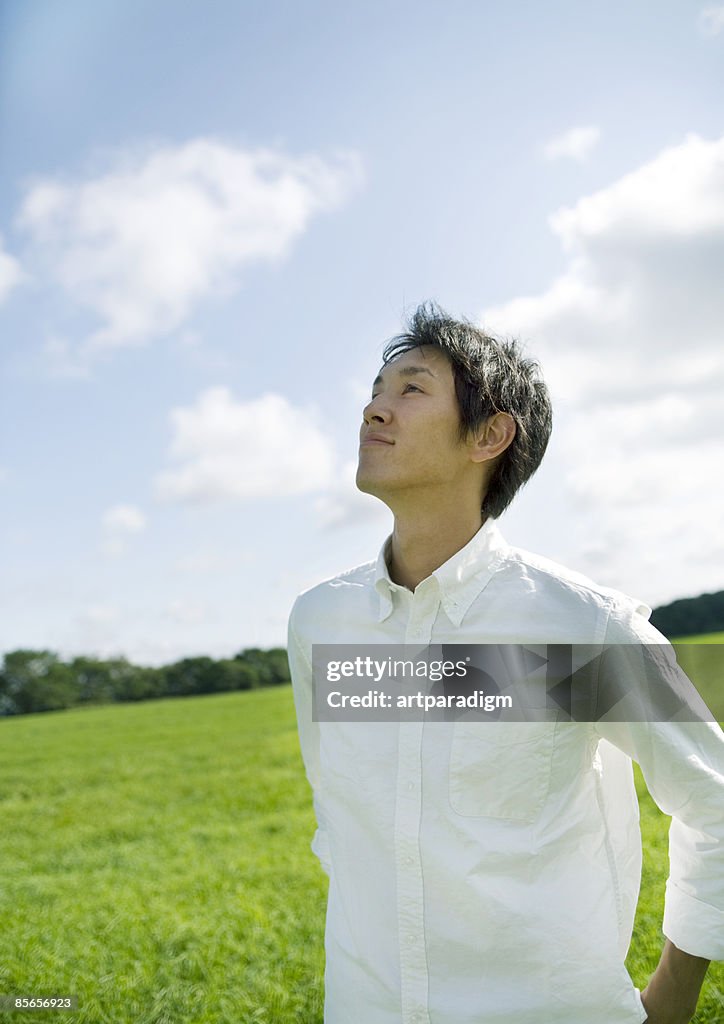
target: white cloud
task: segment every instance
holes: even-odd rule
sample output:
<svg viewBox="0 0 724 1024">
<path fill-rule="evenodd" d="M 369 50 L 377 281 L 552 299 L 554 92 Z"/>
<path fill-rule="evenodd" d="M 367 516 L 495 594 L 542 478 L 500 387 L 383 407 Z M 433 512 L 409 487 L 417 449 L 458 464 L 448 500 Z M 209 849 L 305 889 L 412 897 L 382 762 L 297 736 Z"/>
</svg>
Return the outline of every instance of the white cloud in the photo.
<svg viewBox="0 0 724 1024">
<path fill-rule="evenodd" d="M 720 560 L 711 557 L 712 539 L 718 534 L 724 487 L 713 467 L 724 464 L 724 327 L 724 290 L 721 286 L 721 267 L 724 263 L 724 139 L 708 141 L 692 136 L 609 186 L 552 215 L 550 225 L 570 258 L 567 270 L 542 294 L 517 298 L 484 314 L 485 326 L 533 340 L 556 399 L 558 443 L 568 463 L 567 496 L 585 529 L 586 543 L 570 555 L 593 574 L 658 601 L 703 589 L 721 589 Z"/>
<path fill-rule="evenodd" d="M 570 256 L 569 268 L 543 295 L 522 297 L 486 312 L 487 323 L 542 338 L 554 349 L 588 356 L 596 344 L 615 347 L 625 359 L 627 351 L 633 358 L 642 347 L 659 355 L 703 358 L 704 352 L 718 360 L 724 304 L 720 270 L 724 249 L 724 139 L 710 142 L 693 135 L 605 189 L 581 199 L 574 207 L 562 209 L 551 215 L 550 226 Z"/>
<path fill-rule="evenodd" d="M 144 515 L 137 506 L 129 505 L 117 505 L 107 510 L 103 516 L 103 526 L 109 532 L 119 534 L 127 534 L 138 533 L 145 529 L 146 523 Z"/>
<path fill-rule="evenodd" d="M 278 497 L 309 493 L 325 488 L 333 480 L 334 453 L 328 432 L 322 431 L 312 410 L 293 406 L 282 396 L 270 393 L 248 402 L 236 402 L 227 388 L 217 387 L 202 392 L 193 406 L 172 410 L 173 437 L 170 454 L 179 467 L 163 471 L 156 479 L 157 494 L 163 499 L 176 501 L 209 502 L 233 499 L 242 500 L 271 496 Z"/>
<path fill-rule="evenodd" d="M 724 28 L 724 6 L 712 6 L 702 9 L 699 15 L 698 22 L 700 30 L 706 35 L 711 36 L 718 35 Z"/>
<path fill-rule="evenodd" d="M 117 505 L 108 509 L 102 516 L 102 527 L 104 539 L 103 549 L 107 554 L 116 555 L 123 553 L 126 548 L 126 542 L 130 536 L 143 532 L 146 527 L 146 519 L 142 512 L 136 505 Z"/>
<path fill-rule="evenodd" d="M 549 141 L 543 148 L 543 154 L 546 160 L 551 161 L 562 158 L 567 158 L 582 162 L 587 158 L 599 141 L 601 134 L 600 129 L 596 126 L 585 126 L 573 128 Z"/>
<path fill-rule="evenodd" d="M 2 236 L 0 234 L 0 302 L 2 302 L 6 297 L 24 278 L 24 274 L 20 266 L 19 262 L 4 249 Z"/>
<path fill-rule="evenodd" d="M 609 187 L 579 201 L 574 208 L 561 209 L 551 217 L 551 226 L 568 250 L 589 248 L 596 245 L 625 244 L 650 257 L 652 245 L 664 241 L 682 242 L 689 238 L 704 238 L 712 233 L 719 234 L 724 226 L 724 139 L 708 141 L 692 134 L 682 144 L 665 150 L 651 162 L 626 175 Z"/>
<path fill-rule="evenodd" d="M 76 304 L 100 318 L 101 326 L 90 338 L 87 351 L 139 343 L 179 327 L 203 298 L 237 288 L 248 265 L 282 260 L 316 213 L 339 206 L 362 177 L 357 156 L 346 153 L 328 161 L 316 156 L 292 157 L 266 149 L 249 150 L 201 137 L 182 145 L 160 147 L 145 153 L 120 156 L 106 173 L 75 182 L 40 180 L 28 190 L 18 222 L 29 233 L 44 269 Z"/>
</svg>

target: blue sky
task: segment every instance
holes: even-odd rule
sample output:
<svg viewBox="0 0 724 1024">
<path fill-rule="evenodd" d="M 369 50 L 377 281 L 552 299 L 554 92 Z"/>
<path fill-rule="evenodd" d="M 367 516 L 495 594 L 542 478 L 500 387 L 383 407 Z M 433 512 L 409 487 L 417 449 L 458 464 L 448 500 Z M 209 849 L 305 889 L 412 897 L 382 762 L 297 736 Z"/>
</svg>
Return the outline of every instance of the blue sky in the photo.
<svg viewBox="0 0 724 1024">
<path fill-rule="evenodd" d="M 724 586 L 722 445 L 724 194 L 724 6 L 690 3 L 314 2 L 23 2 L 6 0 L 0 11 L 0 347 L 1 651 L 25 647 L 126 656 L 145 664 L 284 642 L 287 612 L 297 592 L 335 571 L 375 556 L 391 524 L 387 511 L 351 486 L 361 409 L 385 342 L 416 303 L 429 298 L 496 331 L 517 335 L 542 362 L 557 404 L 554 437 L 543 467 L 500 523 L 507 537 L 654 604 Z"/>
</svg>

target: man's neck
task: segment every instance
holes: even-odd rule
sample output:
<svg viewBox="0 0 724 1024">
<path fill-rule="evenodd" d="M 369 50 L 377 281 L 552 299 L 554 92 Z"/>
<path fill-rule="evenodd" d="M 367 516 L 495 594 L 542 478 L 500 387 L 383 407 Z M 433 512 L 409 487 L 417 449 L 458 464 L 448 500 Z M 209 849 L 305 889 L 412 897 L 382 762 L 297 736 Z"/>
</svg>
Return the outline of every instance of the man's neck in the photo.
<svg viewBox="0 0 724 1024">
<path fill-rule="evenodd" d="M 392 537 L 388 569 L 394 582 L 412 591 L 425 579 L 466 545 L 479 530 L 483 522 L 480 510 L 466 514 L 461 513 L 441 519 L 439 515 L 401 519 L 396 516 Z"/>
</svg>

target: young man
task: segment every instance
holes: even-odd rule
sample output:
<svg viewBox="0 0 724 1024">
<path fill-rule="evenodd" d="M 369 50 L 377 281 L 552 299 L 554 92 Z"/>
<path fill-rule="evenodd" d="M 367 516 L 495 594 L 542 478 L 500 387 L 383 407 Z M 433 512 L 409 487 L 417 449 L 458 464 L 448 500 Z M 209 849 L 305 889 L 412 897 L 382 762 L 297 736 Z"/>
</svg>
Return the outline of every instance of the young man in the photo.
<svg viewBox="0 0 724 1024">
<path fill-rule="evenodd" d="M 435 307 L 419 307 L 405 333 L 388 344 L 361 426 L 357 485 L 389 505 L 395 525 L 377 560 L 326 581 L 297 598 L 290 620 L 289 651 L 303 758 L 312 789 L 318 825 L 312 847 L 330 878 L 326 931 L 325 1020 L 328 1024 L 637 1024 L 683 1024 L 692 1017 L 709 959 L 724 958 L 724 734 L 707 721 L 478 722 L 458 721 L 318 722 L 313 717 L 312 647 L 316 644 L 430 644 L 662 644 L 666 642 L 647 622 L 650 608 L 561 567 L 505 544 L 495 521 L 542 461 L 551 428 L 550 401 L 535 364 L 523 358 L 514 344 L 495 341 L 469 323 L 456 321 Z M 659 966 L 641 995 L 624 968 L 640 881 L 640 835 L 630 759 L 639 761 L 655 801 L 673 818 L 664 930 L 666 943 Z"/>
</svg>

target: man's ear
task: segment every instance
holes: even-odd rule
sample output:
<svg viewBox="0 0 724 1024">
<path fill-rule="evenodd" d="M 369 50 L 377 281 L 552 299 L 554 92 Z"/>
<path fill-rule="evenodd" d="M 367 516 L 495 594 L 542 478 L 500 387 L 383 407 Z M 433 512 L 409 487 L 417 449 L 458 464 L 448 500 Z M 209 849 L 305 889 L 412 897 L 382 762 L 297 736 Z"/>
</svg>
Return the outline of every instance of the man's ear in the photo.
<svg viewBox="0 0 724 1024">
<path fill-rule="evenodd" d="M 507 449 L 514 439 L 517 428 L 514 418 L 509 413 L 499 412 L 488 418 L 480 430 L 473 437 L 470 451 L 472 462 L 481 463 L 494 459 Z"/>
</svg>

